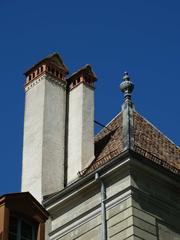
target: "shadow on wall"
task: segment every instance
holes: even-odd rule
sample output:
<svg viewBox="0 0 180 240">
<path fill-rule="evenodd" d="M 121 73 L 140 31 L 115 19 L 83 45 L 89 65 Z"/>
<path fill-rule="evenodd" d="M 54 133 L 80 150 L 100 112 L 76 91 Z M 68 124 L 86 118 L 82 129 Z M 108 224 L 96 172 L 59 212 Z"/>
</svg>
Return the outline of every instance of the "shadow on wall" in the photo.
<svg viewBox="0 0 180 240">
<path fill-rule="evenodd" d="M 175 240 L 179 240 L 180 238 L 180 230 L 176 229 L 173 227 L 157 219 L 156 221 L 156 225 L 158 240 L 171 240 L 169 239 Z"/>
<path fill-rule="evenodd" d="M 146 213 L 148 219 L 148 215 L 155 218 L 155 224 L 154 226 L 156 230 L 157 240 L 176 240 L 180 239 L 180 218 L 178 206 L 178 190 L 173 186 L 171 186 L 160 179 L 155 179 L 154 176 L 150 176 L 151 173 L 143 173 L 137 170 L 133 170 L 132 176 L 133 186 L 134 184 L 133 199 L 134 200 L 133 205 L 134 209 L 138 209 L 140 213 L 135 214 L 135 217 L 140 218 L 144 221 L 148 221 L 145 216 L 141 218 L 141 213 Z"/>
</svg>

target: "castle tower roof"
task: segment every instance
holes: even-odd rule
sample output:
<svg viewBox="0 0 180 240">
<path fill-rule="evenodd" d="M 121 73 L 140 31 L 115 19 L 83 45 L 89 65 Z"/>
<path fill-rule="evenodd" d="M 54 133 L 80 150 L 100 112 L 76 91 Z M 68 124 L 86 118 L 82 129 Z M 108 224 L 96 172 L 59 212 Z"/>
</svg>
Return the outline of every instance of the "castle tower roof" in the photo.
<svg viewBox="0 0 180 240">
<path fill-rule="evenodd" d="M 91 172 L 96 170 L 128 150 L 145 158 L 149 161 L 153 162 L 168 170 L 176 174 L 180 175 L 180 147 L 174 143 L 151 123 L 135 110 L 134 106 L 131 99 L 131 94 L 135 85 L 130 81 L 129 75 L 126 71 L 123 78 L 123 81 L 120 86 L 121 91 L 124 93 L 124 102 L 122 106 L 122 111 L 105 126 L 95 137 L 95 157 L 94 161 L 90 164 L 88 168 L 84 169 L 79 175 L 85 175 Z"/>
</svg>

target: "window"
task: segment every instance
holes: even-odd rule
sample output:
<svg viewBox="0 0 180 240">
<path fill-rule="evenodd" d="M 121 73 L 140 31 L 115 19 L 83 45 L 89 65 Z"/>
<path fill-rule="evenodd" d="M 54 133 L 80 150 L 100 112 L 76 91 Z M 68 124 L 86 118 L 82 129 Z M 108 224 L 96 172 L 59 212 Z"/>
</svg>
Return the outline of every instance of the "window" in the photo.
<svg viewBox="0 0 180 240">
<path fill-rule="evenodd" d="M 16 216 L 10 216 L 9 229 L 9 240 L 35 240 L 35 226 L 31 223 L 30 223 L 24 219 Z"/>
</svg>

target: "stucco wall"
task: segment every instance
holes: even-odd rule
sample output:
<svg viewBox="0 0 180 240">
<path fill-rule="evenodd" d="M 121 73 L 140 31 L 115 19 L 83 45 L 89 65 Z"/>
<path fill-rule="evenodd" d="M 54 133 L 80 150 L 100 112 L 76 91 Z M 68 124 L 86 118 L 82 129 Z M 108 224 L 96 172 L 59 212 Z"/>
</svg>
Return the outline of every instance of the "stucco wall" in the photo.
<svg viewBox="0 0 180 240">
<path fill-rule="evenodd" d="M 82 170 L 87 167 L 94 158 L 94 90 L 82 83 L 70 91 L 69 96 L 69 112 L 68 135 L 68 184 L 74 180 L 78 177 L 78 172 Z"/>
<path fill-rule="evenodd" d="M 136 236 L 146 239 L 171 240 L 175 240 L 180 239 L 180 203 L 179 198 L 180 194 L 180 190 L 178 182 L 174 181 L 168 174 L 163 176 L 160 172 L 155 171 L 153 172 L 149 172 L 145 171 L 141 168 L 133 168 L 132 175 L 132 186 L 134 187 L 133 194 L 133 206 L 134 226 L 136 226 L 135 231 Z"/>
<path fill-rule="evenodd" d="M 50 211 L 52 222 L 52 230 L 50 234 L 50 239 L 66 239 L 70 240 L 75 239 L 93 239 L 91 240 L 101 239 L 101 196 L 100 187 L 101 185 L 99 181 L 94 181 L 91 185 L 84 188 L 74 195 L 71 192 L 72 198 L 68 198 L 55 207 Z M 106 201 L 108 234 L 113 239 L 118 239 L 119 233 L 130 237 L 132 230 L 132 217 L 131 196 L 129 188 L 130 187 L 131 179 L 129 175 L 123 173 L 119 175 L 117 171 L 113 176 L 109 178 L 112 184 L 108 184 L 108 179 L 104 180 L 107 181 L 107 194 L 108 198 Z M 120 231 L 117 229 L 120 223 L 121 227 Z M 127 231 L 127 225 L 129 229 Z"/>
<path fill-rule="evenodd" d="M 103 178 L 106 187 L 107 199 L 105 200 L 106 206 L 106 214 L 108 239 L 115 240 L 132 240 L 136 239 L 153 240 L 176 240 L 180 239 L 180 219 L 179 196 L 179 188 L 177 182 L 171 179 L 170 177 L 160 174 L 157 170 L 146 167 L 142 164 L 140 167 L 134 163 L 129 165 L 129 168 L 121 167 L 116 169 L 107 175 L 105 174 Z M 85 186 L 81 191 L 77 193 L 69 199 L 64 206 L 62 202 L 56 206 L 56 211 L 51 211 L 52 223 L 52 230 L 50 234 L 50 239 L 59 239 L 63 240 L 84 239 L 98 240 L 101 239 L 101 205 L 100 182 L 95 181 L 86 188 Z"/>
<path fill-rule="evenodd" d="M 62 86 L 55 83 L 52 78 L 46 75 L 42 75 L 39 82 L 31 87 L 26 93 L 25 100 L 25 109 L 24 132 L 23 155 L 22 178 L 22 191 L 29 191 L 40 203 L 42 200 L 42 196 L 52 193 L 61 189 L 64 187 L 64 139 L 66 95 L 65 90 Z"/>
<path fill-rule="evenodd" d="M 23 153 L 22 172 L 21 191 L 29 191 L 34 197 L 40 201 L 42 200 L 42 187 L 41 189 L 42 181 L 42 147 L 43 143 L 42 139 L 43 127 L 44 109 L 45 88 L 45 77 L 35 86 L 26 92 L 25 99 L 25 105 L 24 128 L 24 132 Z"/>
</svg>

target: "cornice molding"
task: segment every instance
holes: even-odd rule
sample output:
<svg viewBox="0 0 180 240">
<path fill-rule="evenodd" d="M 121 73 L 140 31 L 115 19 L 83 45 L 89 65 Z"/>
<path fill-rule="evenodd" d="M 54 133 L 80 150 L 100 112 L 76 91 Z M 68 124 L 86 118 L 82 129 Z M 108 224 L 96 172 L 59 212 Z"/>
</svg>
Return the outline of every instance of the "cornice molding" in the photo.
<svg viewBox="0 0 180 240">
<path fill-rule="evenodd" d="M 36 85 L 43 80 L 47 80 L 66 89 L 66 82 L 63 80 L 59 80 L 61 79 L 55 78 L 53 75 L 53 77 L 48 74 L 48 76 L 45 72 L 44 74 L 37 78 L 36 78 L 32 81 L 25 85 L 25 92 L 29 91 L 31 89 Z"/>
</svg>

